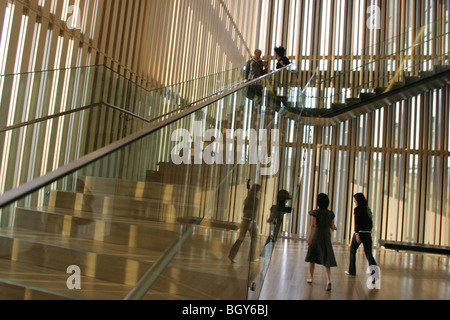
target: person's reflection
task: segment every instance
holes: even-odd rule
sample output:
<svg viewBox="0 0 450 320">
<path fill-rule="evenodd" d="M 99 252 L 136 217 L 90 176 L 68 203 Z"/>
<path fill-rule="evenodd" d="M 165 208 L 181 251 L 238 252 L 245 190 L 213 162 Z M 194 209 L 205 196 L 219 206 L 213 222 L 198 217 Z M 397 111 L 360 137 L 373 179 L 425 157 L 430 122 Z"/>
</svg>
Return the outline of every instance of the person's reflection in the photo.
<svg viewBox="0 0 450 320">
<path fill-rule="evenodd" d="M 282 225 L 283 224 L 284 214 L 292 212 L 292 207 L 287 207 L 286 202 L 292 199 L 288 191 L 284 190 L 280 190 L 277 196 L 277 204 L 272 206 L 271 209 L 270 216 L 267 222 L 274 224 L 273 234 L 269 236 L 266 242 L 266 246 L 270 241 L 276 242 Z"/>
<path fill-rule="evenodd" d="M 246 236 L 247 232 L 250 232 L 251 236 L 251 255 L 252 253 L 251 261 L 254 258 L 257 241 L 258 232 L 258 228 L 255 216 L 257 212 L 259 205 L 260 198 L 261 186 L 255 183 L 251 189 L 244 203 L 244 209 L 243 211 L 244 215 L 240 227 L 240 232 L 239 237 L 231 249 L 229 255 L 229 259 L 234 263 L 237 254 Z"/>
</svg>

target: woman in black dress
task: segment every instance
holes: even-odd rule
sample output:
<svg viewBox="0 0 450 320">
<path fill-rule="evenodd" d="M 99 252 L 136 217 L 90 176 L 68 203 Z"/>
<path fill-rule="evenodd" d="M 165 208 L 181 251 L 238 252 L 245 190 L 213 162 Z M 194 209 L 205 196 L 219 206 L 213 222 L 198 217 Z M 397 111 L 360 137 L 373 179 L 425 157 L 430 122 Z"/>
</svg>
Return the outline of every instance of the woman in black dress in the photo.
<svg viewBox="0 0 450 320">
<path fill-rule="evenodd" d="M 331 267 L 337 267 L 337 265 L 331 240 L 331 230 L 337 230 L 334 220 L 336 215 L 332 211 L 328 210 L 329 202 L 329 197 L 325 194 L 319 194 L 317 201 L 319 209 L 315 210 L 310 213 L 312 217 L 311 228 L 308 239 L 309 249 L 305 261 L 310 263 L 310 277 L 307 281 L 308 283 L 312 283 L 316 264 L 324 265 L 328 281 L 327 284 L 327 291 L 331 291 Z"/>
</svg>

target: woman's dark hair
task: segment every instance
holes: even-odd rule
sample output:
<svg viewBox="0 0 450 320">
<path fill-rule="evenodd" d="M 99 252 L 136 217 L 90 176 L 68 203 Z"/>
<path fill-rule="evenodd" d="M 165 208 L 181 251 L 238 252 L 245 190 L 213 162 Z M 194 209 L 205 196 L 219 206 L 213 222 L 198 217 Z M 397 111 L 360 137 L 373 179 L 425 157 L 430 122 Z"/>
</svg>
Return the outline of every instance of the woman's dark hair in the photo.
<svg viewBox="0 0 450 320">
<path fill-rule="evenodd" d="M 286 52 L 286 49 L 283 47 L 277 47 L 274 49 L 277 54 L 281 57 L 285 56 Z"/>
<path fill-rule="evenodd" d="M 354 195 L 354 198 L 358 204 L 358 206 L 366 207 L 368 206 L 368 202 L 364 195 L 365 194 L 359 193 Z"/>
<path fill-rule="evenodd" d="M 328 195 L 324 194 L 319 194 L 317 199 L 318 207 L 321 209 L 327 209 L 329 205 L 330 201 Z"/>
</svg>

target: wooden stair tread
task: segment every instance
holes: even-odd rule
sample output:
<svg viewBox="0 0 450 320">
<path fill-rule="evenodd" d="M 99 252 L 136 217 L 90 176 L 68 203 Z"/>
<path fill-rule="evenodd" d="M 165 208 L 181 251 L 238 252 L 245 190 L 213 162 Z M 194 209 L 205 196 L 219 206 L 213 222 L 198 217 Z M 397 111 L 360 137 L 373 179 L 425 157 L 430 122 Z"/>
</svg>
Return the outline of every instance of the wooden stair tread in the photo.
<svg viewBox="0 0 450 320">
<path fill-rule="evenodd" d="M 75 298 L 54 292 L 51 292 L 41 288 L 36 288 L 24 285 L 24 284 L 6 280 L 0 278 L 0 300 L 4 301 L 33 300 L 72 300 Z"/>
<path fill-rule="evenodd" d="M 69 290 L 67 287 L 67 280 L 69 276 L 65 270 L 57 270 L 6 259 L 0 258 L 0 279 L 52 292 L 66 296 L 67 298 L 93 300 L 103 299 L 107 300 L 111 300 L 123 299 L 132 289 L 132 287 L 120 284 L 104 281 L 94 278 L 81 275 L 81 280 L 82 290 Z"/>
<path fill-rule="evenodd" d="M 56 231 L 41 223 L 39 214 L 49 215 L 62 219 L 73 219 L 80 221 L 79 226 L 92 224 L 99 222 L 118 225 L 117 227 L 122 226 L 125 228 L 139 228 L 149 232 L 154 232 L 160 234 L 163 232 L 174 236 L 179 234 L 181 225 L 189 225 L 194 217 L 189 216 L 177 218 L 175 223 L 168 223 L 138 218 L 133 218 L 117 216 L 107 216 L 90 212 L 80 211 L 65 208 L 43 207 L 37 208 L 17 208 L 16 225 L 23 229 L 38 231 L 43 231 L 50 232 L 50 230 Z M 224 237 L 223 231 L 237 231 L 240 224 L 229 222 L 224 222 L 216 220 L 205 219 L 196 227 L 199 229 L 204 228 L 208 228 L 208 233 L 212 238 L 223 239 Z M 33 218 L 38 219 L 39 223 L 42 228 L 33 224 Z M 20 219 L 21 214 L 25 215 L 25 219 Z"/>
<path fill-rule="evenodd" d="M 234 292 L 235 288 L 245 289 L 241 286 L 246 284 L 245 276 L 248 271 L 248 265 L 244 264 L 231 266 L 223 261 L 227 251 L 218 251 L 223 253 L 221 261 L 213 259 L 218 248 L 214 246 L 210 248 L 211 256 L 205 256 L 205 252 L 201 252 L 197 255 L 192 254 L 193 248 L 187 244 L 185 248 L 187 255 L 180 254 L 163 273 L 152 291 L 164 294 L 166 292 L 180 296 L 199 299 L 212 298 L 220 293 L 220 287 L 225 291 L 233 291 L 233 295 L 227 297 L 231 298 L 240 291 Z M 115 288 L 121 288 L 123 284 L 131 288 L 152 264 L 139 261 L 140 266 L 133 264 L 131 277 L 138 268 L 140 276 L 135 275 L 133 284 L 116 280 L 121 277 L 120 273 L 124 266 L 129 264 L 129 260 L 119 256 L 114 259 L 105 259 L 106 254 L 102 253 L 102 259 L 95 258 L 95 277 L 88 277 L 88 284 L 92 287 L 92 282 L 99 283 L 94 280 L 100 280 L 100 285 L 111 282 L 97 277 L 101 272 L 116 281 Z M 65 261 L 70 257 L 78 266 L 79 257 L 69 252 L 80 250 L 67 247 L 63 247 L 65 253 L 59 250 L 60 258 L 55 257 L 55 253 L 49 248 L 56 245 L 44 242 L 54 242 L 54 234 L 49 238 L 41 238 L 35 233 L 30 235 L 33 240 L 21 240 L 27 236 L 20 237 L 18 231 L 11 234 L 15 247 L 22 251 L 28 246 L 30 250 L 36 251 L 38 256 L 41 251 L 57 260 L 61 259 Z M 40 258 L 35 262 L 23 253 L 23 256 L 19 255 L 16 260 L 26 257 L 25 265 L 35 265 L 46 270 L 53 276 L 56 270 L 64 269 L 64 262 L 49 262 L 47 257 L 42 258 L 45 264 L 41 265 Z M 42 280 L 41 276 L 36 277 L 36 272 L 34 277 L 30 274 L 24 284 L 38 287 L 38 282 Z M 65 239 L 63 245 L 78 241 L 71 239 Z M 0 274 L 0 278 L 18 282 L 18 279 L 6 278 Z M 67 279 L 67 275 L 63 273 L 60 277 Z M 86 253 L 88 257 L 93 258 L 92 253 Z M 85 256 L 85 252 L 80 252 L 81 256 Z M 120 263 L 121 260 L 127 260 L 128 262 Z M 41 246 L 48 248 L 42 251 Z M 128 277 L 129 271 L 126 271 L 127 275 L 122 277 Z M 80 266 L 84 271 L 86 267 Z M 110 299 L 115 297 L 106 297 Z"/>
<path fill-rule="evenodd" d="M 168 194 L 168 196 L 179 193 L 188 193 L 188 194 L 208 191 L 206 188 L 199 186 L 176 184 L 171 184 L 155 181 L 133 181 L 105 178 L 93 177 L 80 177 L 78 180 L 77 191 L 81 193 L 105 195 L 119 195 L 133 197 L 137 199 L 155 199 L 160 200 L 160 195 Z"/>
<path fill-rule="evenodd" d="M 12 230 L 8 228 L 0 228 L 0 237 L 7 237 L 15 239 L 18 239 L 70 249 L 77 250 L 99 254 L 112 255 L 127 259 L 154 262 L 161 255 L 161 251 L 139 248 L 134 248 L 118 244 L 108 243 L 101 241 L 92 240 L 69 237 L 59 234 L 53 234 L 16 228 Z"/>
<path fill-rule="evenodd" d="M 5 237 L 22 240 L 70 249 L 97 254 L 116 256 L 120 258 L 152 264 L 164 253 L 168 246 L 162 246 L 160 250 L 144 248 L 138 248 L 120 244 L 110 243 L 94 240 L 74 238 L 59 234 L 54 234 L 23 229 L 0 228 L 0 237 Z M 186 267 L 189 269 L 193 265 L 202 266 L 200 262 L 207 260 L 205 271 L 212 272 L 207 269 L 208 262 L 212 264 L 227 261 L 226 253 L 228 253 L 229 245 L 220 238 L 206 239 L 202 236 L 195 236 L 185 244 L 186 248 L 182 249 L 178 255 L 172 260 L 181 268 Z M 184 263 L 191 259 L 192 265 Z M 170 243 L 176 238 L 174 238 L 167 242 Z M 197 271 L 200 269 L 196 268 L 191 271 Z M 222 244 L 222 250 L 219 250 Z"/>
<path fill-rule="evenodd" d="M 106 221 L 110 223 L 114 223 L 128 225 L 138 225 L 143 227 L 154 228 L 158 230 L 162 230 L 174 232 L 178 232 L 180 227 L 180 223 L 173 223 L 156 220 L 152 220 L 147 218 L 131 217 L 120 216 L 112 215 L 105 215 L 105 214 L 88 211 L 77 210 L 66 208 L 44 207 L 37 207 L 35 208 L 19 208 L 19 210 L 24 210 L 34 212 L 36 211 L 44 213 L 65 216 L 92 221 Z"/>
<path fill-rule="evenodd" d="M 138 198 L 131 197 L 124 195 L 91 194 L 71 192 L 67 191 L 51 191 L 51 194 L 61 197 L 66 197 L 62 200 L 68 201 L 83 200 L 85 206 L 91 206 L 99 203 L 103 208 L 104 204 L 99 202 L 102 201 L 107 200 L 109 204 L 125 203 L 127 204 L 122 207 L 129 210 L 134 208 L 129 205 L 140 206 L 141 205 L 159 207 L 172 207 L 177 208 L 181 207 L 194 208 L 198 208 L 201 203 L 186 202 L 192 198 L 182 199 L 176 199 L 176 198 L 168 200 L 160 199 Z M 56 205 L 57 201 L 51 201 L 50 205 Z M 83 197 L 78 199 L 77 197 Z M 58 201 L 58 198 L 54 199 Z"/>
</svg>

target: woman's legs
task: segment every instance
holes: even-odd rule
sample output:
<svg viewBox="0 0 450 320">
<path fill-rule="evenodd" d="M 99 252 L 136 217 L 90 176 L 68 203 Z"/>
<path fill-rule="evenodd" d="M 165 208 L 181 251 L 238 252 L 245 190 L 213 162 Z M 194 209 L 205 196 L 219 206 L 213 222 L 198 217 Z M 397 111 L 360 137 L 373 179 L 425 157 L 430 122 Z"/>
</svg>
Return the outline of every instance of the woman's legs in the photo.
<svg viewBox="0 0 450 320">
<path fill-rule="evenodd" d="M 356 275 L 356 254 L 358 249 L 360 245 L 357 241 L 356 239 L 356 235 L 354 233 L 352 240 L 350 251 L 350 260 L 348 272 L 351 275 Z"/>
<path fill-rule="evenodd" d="M 327 277 L 327 282 L 330 283 L 331 283 L 331 268 L 329 267 L 325 267 L 325 269 Z"/>
<path fill-rule="evenodd" d="M 325 267 L 325 270 L 327 278 L 327 291 L 331 291 L 331 268 L 329 267 Z M 309 265 L 310 278 L 307 279 L 307 283 L 312 283 L 313 281 L 314 274 L 315 268 L 315 264 L 314 262 L 310 262 Z"/>
<path fill-rule="evenodd" d="M 372 252 L 373 246 L 373 242 L 371 236 L 371 234 L 361 234 L 360 236 L 363 244 L 366 257 L 369 264 L 369 266 L 375 266 L 377 265 L 376 261 L 373 256 Z"/>
<path fill-rule="evenodd" d="M 327 277 L 327 286 L 326 290 L 329 291 L 331 291 L 331 268 L 329 267 L 325 267 L 325 269 Z"/>
<path fill-rule="evenodd" d="M 315 264 L 314 262 L 310 262 L 309 264 L 310 278 L 308 279 L 307 280 L 308 283 L 312 283 L 314 275 L 315 268 Z"/>
</svg>

